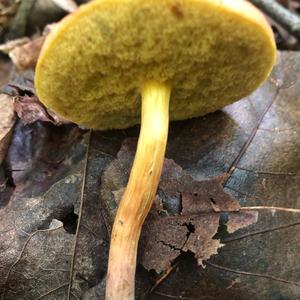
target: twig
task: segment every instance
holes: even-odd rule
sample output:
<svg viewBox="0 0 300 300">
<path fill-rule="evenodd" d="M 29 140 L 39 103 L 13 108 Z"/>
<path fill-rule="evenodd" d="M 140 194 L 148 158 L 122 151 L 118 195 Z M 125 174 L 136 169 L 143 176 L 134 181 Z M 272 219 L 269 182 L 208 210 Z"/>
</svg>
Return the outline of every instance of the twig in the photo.
<svg viewBox="0 0 300 300">
<path fill-rule="evenodd" d="M 194 298 L 187 297 L 181 296 L 176 296 L 168 294 L 167 294 L 160 292 L 156 292 L 155 294 L 163 296 L 169 298 L 173 299 L 188 300 L 197 300 Z"/>
<path fill-rule="evenodd" d="M 279 92 L 279 89 L 277 89 L 274 95 L 271 100 L 268 104 L 266 108 L 263 112 L 254 128 L 253 128 L 251 133 L 249 137 L 242 147 L 237 156 L 232 163 L 228 169 L 227 173 L 228 175 L 226 179 L 223 183 L 224 188 L 227 184 L 240 161 L 248 149 L 256 135 L 263 120 L 270 109 L 276 100 L 278 96 Z"/>
<path fill-rule="evenodd" d="M 255 273 L 237 270 L 229 268 L 222 266 L 209 262 L 206 261 L 205 264 L 212 267 L 220 270 L 238 274 L 243 275 L 257 277 L 269 279 L 280 282 L 300 287 L 300 283 L 280 278 L 275 277 L 267 274 Z"/>
<path fill-rule="evenodd" d="M 246 238 L 261 234 L 263 234 L 279 230 L 286 229 L 291 227 L 298 226 L 300 225 L 300 222 L 294 222 L 296 223 L 292 223 L 283 225 L 276 227 L 266 229 L 258 231 L 251 232 L 246 234 L 235 237 L 223 239 L 222 240 L 221 242 L 226 244 L 232 242 L 240 240 Z"/>
<path fill-rule="evenodd" d="M 279 211 L 283 211 L 287 212 L 300 213 L 300 209 L 288 208 L 283 207 L 267 206 L 251 206 L 247 207 L 241 207 L 240 210 L 262 210 Z"/>
<path fill-rule="evenodd" d="M 40 296 L 35 300 L 39 300 L 45 298 L 47 296 L 48 296 L 56 291 L 57 291 L 63 288 L 68 286 L 69 284 L 70 283 L 66 283 L 59 286 L 60 287 L 55 288 Z"/>
<path fill-rule="evenodd" d="M 254 173 L 260 175 L 260 174 L 267 175 L 272 175 L 277 176 L 275 175 L 282 176 L 300 176 L 300 172 L 283 172 L 275 171 L 253 170 L 249 169 L 239 166 L 237 166 L 236 169 L 242 170 L 247 172 Z M 260 128 L 259 128 L 260 130 L 262 129 Z"/>
<path fill-rule="evenodd" d="M 84 162 L 84 168 L 82 178 L 82 183 L 80 199 L 80 204 L 78 216 L 77 226 L 75 236 L 75 241 L 73 247 L 71 262 L 70 267 L 69 285 L 68 289 L 67 298 L 68 300 L 71 299 L 72 289 L 72 285 L 74 270 L 75 261 L 76 255 L 76 251 L 78 239 L 79 230 L 81 225 L 82 218 L 82 214 L 84 202 L 85 189 L 86 185 L 87 171 L 89 154 L 91 141 L 92 130 L 91 129 L 88 133 L 86 154 Z"/>
<path fill-rule="evenodd" d="M 292 35 L 298 39 L 300 39 L 300 18 L 295 14 L 291 12 L 275 1 L 273 0 L 250 0 L 254 5 L 261 9 L 261 10 L 285 29 Z"/>
<path fill-rule="evenodd" d="M 177 266 L 178 264 L 178 262 L 175 263 L 175 264 L 170 267 L 157 279 L 155 283 L 151 288 L 149 292 L 150 293 L 151 293 L 166 279 Z"/>
</svg>

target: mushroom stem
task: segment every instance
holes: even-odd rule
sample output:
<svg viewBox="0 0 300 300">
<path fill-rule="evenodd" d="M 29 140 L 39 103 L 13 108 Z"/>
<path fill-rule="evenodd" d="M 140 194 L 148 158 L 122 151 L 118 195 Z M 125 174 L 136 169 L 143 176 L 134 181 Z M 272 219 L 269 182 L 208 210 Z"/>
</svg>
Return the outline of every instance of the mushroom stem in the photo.
<svg viewBox="0 0 300 300">
<path fill-rule="evenodd" d="M 163 165 L 168 133 L 169 115 L 169 101 L 171 89 L 168 85 L 149 80 L 142 88 L 142 107 L 141 128 L 135 157 L 127 187 L 120 202 L 112 230 L 111 239 L 106 287 L 106 300 L 134 300 L 136 262 L 138 242 L 142 226 L 154 200 L 160 178 Z"/>
</svg>

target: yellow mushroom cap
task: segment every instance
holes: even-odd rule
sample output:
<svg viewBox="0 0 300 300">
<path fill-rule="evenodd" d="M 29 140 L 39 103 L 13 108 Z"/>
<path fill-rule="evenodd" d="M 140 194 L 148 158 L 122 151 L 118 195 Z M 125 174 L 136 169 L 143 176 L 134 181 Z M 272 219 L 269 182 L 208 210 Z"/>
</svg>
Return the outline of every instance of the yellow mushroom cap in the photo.
<svg viewBox="0 0 300 300">
<path fill-rule="evenodd" d="M 146 81 L 153 80 L 170 84 L 172 91 L 170 105 L 170 120 L 180 120 L 194 117 L 214 111 L 251 93 L 267 78 L 275 62 L 276 48 L 272 32 L 264 17 L 254 6 L 243 0 L 95 0 L 85 5 L 62 21 L 48 37 L 44 45 L 37 65 L 35 83 L 38 96 L 43 103 L 67 119 L 87 127 L 101 129 L 125 128 L 140 122 L 140 88 Z"/>
</svg>

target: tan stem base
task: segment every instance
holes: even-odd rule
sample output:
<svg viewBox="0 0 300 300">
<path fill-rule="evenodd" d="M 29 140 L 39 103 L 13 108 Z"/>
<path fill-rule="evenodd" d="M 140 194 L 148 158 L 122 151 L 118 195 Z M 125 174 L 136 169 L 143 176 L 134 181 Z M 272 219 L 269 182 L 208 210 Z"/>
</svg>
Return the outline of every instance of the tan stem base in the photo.
<svg viewBox="0 0 300 300">
<path fill-rule="evenodd" d="M 142 88 L 142 112 L 141 129 L 136 154 L 127 187 L 119 205 L 112 231 L 109 258 L 108 270 L 106 288 L 106 300 L 134 300 L 135 278 L 136 262 L 138 241 L 143 223 L 150 209 L 156 193 L 162 169 L 167 141 L 169 118 L 169 109 L 170 87 L 164 84 L 151 81 L 145 84 Z"/>
</svg>

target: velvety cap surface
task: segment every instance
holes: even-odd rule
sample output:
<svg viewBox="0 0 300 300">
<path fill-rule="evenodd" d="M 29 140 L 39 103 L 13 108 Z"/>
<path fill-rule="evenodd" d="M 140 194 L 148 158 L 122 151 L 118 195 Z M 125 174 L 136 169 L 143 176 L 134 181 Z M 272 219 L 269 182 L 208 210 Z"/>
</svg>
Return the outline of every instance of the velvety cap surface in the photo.
<svg viewBox="0 0 300 300">
<path fill-rule="evenodd" d="M 36 70 L 36 87 L 38 96 L 43 103 L 69 120 L 88 127 L 102 129 L 125 128 L 140 122 L 140 109 L 141 105 L 139 89 L 145 81 L 152 80 L 169 83 L 172 88 L 170 107 L 170 120 L 176 120 L 189 118 L 212 112 L 249 94 L 267 78 L 275 61 L 275 45 L 273 35 L 269 26 L 260 12 L 245 0 L 96 0 L 83 6 L 77 11 L 63 20 L 49 36 L 43 48 Z"/>
</svg>

